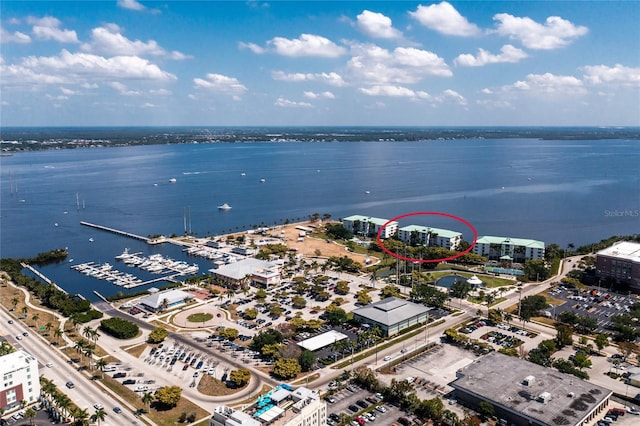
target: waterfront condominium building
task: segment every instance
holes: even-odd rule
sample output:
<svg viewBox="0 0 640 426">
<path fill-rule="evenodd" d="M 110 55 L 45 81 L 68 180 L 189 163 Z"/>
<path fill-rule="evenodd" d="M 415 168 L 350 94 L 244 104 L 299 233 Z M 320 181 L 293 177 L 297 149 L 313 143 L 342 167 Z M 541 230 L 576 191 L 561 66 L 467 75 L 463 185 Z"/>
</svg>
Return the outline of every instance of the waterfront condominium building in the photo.
<svg viewBox="0 0 640 426">
<path fill-rule="evenodd" d="M 520 262 L 531 260 L 543 259 L 545 252 L 545 242 L 528 239 L 506 237 L 488 236 L 481 236 L 477 241 L 472 251 L 476 254 L 486 257 L 491 260 L 498 260 Z"/>
<path fill-rule="evenodd" d="M 409 225 L 398 230 L 398 238 L 405 243 L 412 245 L 437 246 L 452 250 L 457 250 L 462 239 L 462 234 L 459 232 L 443 229 L 414 225 Z"/>
<path fill-rule="evenodd" d="M 640 292 L 640 244 L 626 241 L 620 241 L 609 247 L 599 251 L 596 254 L 596 274 L 599 279 L 610 279 L 629 285 L 629 289 L 635 292 Z"/>
<path fill-rule="evenodd" d="M 326 403 L 321 400 L 318 393 L 302 386 L 294 390 L 291 386 L 283 384 L 259 397 L 256 402 L 246 409 L 241 411 L 225 406 L 217 406 L 209 422 L 209 426 L 325 426 L 327 418 L 326 409 Z"/>
<path fill-rule="evenodd" d="M 19 350 L 14 352 L 0 357 L 0 379 L 0 408 L 6 412 L 19 408 L 23 400 L 28 404 L 38 401 L 40 393 L 40 388 L 38 364 L 37 360 L 31 355 L 23 350 Z"/>
<path fill-rule="evenodd" d="M 385 219 L 358 215 L 354 215 L 342 219 L 342 224 L 345 229 L 356 235 L 360 235 L 368 237 L 376 237 L 379 230 L 389 220 Z M 382 240 L 394 236 L 398 229 L 398 222 L 393 221 L 383 228 L 381 235 Z"/>
</svg>

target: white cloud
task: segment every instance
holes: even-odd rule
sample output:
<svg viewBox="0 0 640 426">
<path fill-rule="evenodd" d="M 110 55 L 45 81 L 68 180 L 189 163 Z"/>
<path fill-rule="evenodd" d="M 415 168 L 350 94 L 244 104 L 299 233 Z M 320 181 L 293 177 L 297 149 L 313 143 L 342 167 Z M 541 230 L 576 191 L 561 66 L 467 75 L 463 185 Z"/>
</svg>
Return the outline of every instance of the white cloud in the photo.
<svg viewBox="0 0 640 426">
<path fill-rule="evenodd" d="M 247 87 L 240 83 L 236 78 L 214 73 L 207 73 L 206 79 L 194 78 L 194 82 L 196 86 L 215 92 L 230 95 L 237 98 L 248 90 Z"/>
<path fill-rule="evenodd" d="M 375 45 L 352 45 L 353 56 L 347 64 L 351 79 L 360 84 L 364 83 L 373 85 L 406 84 L 415 83 L 428 76 L 451 77 L 452 73 L 444 60 L 434 53 L 429 51 L 413 48 L 397 47 L 392 52 Z"/>
<path fill-rule="evenodd" d="M 322 57 L 333 58 L 341 56 L 346 52 L 345 48 L 337 45 L 327 38 L 318 35 L 308 34 L 302 34 L 298 39 L 289 39 L 281 37 L 275 37 L 267 42 L 267 44 L 273 52 L 283 56 L 296 57 Z"/>
<path fill-rule="evenodd" d="M 339 87 L 345 86 L 346 84 L 342 77 L 338 74 L 334 72 L 326 73 L 286 73 L 282 71 L 274 71 L 272 74 L 272 78 L 279 81 L 296 82 L 314 81 L 328 84 L 332 86 Z"/>
<path fill-rule="evenodd" d="M 305 91 L 304 94 L 305 97 L 311 99 L 335 99 L 335 95 L 332 92 L 328 91 L 317 93 L 310 91 Z"/>
<path fill-rule="evenodd" d="M 462 54 L 454 59 L 454 63 L 459 66 L 468 67 L 474 67 L 483 66 L 488 64 L 501 63 L 516 63 L 523 59 L 528 57 L 526 52 L 511 45 L 507 44 L 502 47 L 499 54 L 495 55 L 481 48 L 478 50 L 478 54 L 475 56 L 471 54 Z"/>
<path fill-rule="evenodd" d="M 117 3 L 118 6 L 125 9 L 133 10 L 137 11 L 141 11 L 146 9 L 146 7 L 137 1 L 135 0 L 118 0 Z"/>
<path fill-rule="evenodd" d="M 371 37 L 387 39 L 396 39 L 402 37 L 402 33 L 397 29 L 393 28 L 392 21 L 390 18 L 380 13 L 372 12 L 368 10 L 365 10 L 357 16 L 357 25 L 361 32 Z"/>
<path fill-rule="evenodd" d="M 146 102 L 141 105 L 142 108 L 155 108 L 158 106 L 152 103 Z"/>
<path fill-rule="evenodd" d="M 161 88 L 162 89 L 153 89 L 149 91 L 149 94 L 154 95 L 163 96 L 167 96 L 172 94 L 173 93 L 169 90 Z"/>
<path fill-rule="evenodd" d="M 262 54 L 266 52 L 266 50 L 258 45 L 254 43 L 250 43 L 240 42 L 238 44 L 239 48 L 244 49 L 248 49 L 257 54 Z"/>
<path fill-rule="evenodd" d="M 431 97 L 427 92 L 421 91 L 415 91 L 411 89 L 405 87 L 392 85 L 378 85 L 367 88 L 363 88 L 357 89 L 362 93 L 369 96 L 397 97 L 427 99 L 430 99 Z"/>
<path fill-rule="evenodd" d="M 110 82 L 106 84 L 111 87 L 115 90 L 120 94 L 126 96 L 137 96 L 141 94 L 139 91 L 134 90 L 130 90 L 127 86 L 120 82 L 114 81 L 115 82 Z"/>
<path fill-rule="evenodd" d="M 69 96 L 76 95 L 78 94 L 78 92 L 64 87 L 60 87 L 60 91 L 64 94 L 63 95 Z"/>
<path fill-rule="evenodd" d="M 583 67 L 585 73 L 583 79 L 586 83 L 597 85 L 601 85 L 605 84 L 625 86 L 633 86 L 638 87 L 640 84 L 640 68 L 634 68 L 626 67 L 617 63 L 615 66 L 611 67 L 605 65 L 587 66 Z"/>
<path fill-rule="evenodd" d="M 446 35 L 463 36 L 474 36 L 482 33 L 476 25 L 471 23 L 464 17 L 448 2 L 443 2 L 427 6 L 419 5 L 415 12 L 408 13 L 421 24 L 431 29 Z"/>
<path fill-rule="evenodd" d="M 489 95 L 494 93 L 491 89 L 487 88 L 483 88 L 481 91 L 481 93 Z"/>
<path fill-rule="evenodd" d="M 26 44 L 31 42 L 30 36 L 21 32 L 17 31 L 11 33 L 5 30 L 4 28 L 0 27 L 0 42 L 4 44 L 7 43 L 11 43 Z"/>
<path fill-rule="evenodd" d="M 91 43 L 83 44 L 82 49 L 86 51 L 111 55 L 149 56 L 165 56 L 177 60 L 182 60 L 190 57 L 176 51 L 168 52 L 155 41 L 151 40 L 144 42 L 137 40 L 133 41 L 122 35 L 120 27 L 115 24 L 108 24 L 104 26 L 92 29 L 91 36 Z"/>
<path fill-rule="evenodd" d="M 145 59 L 133 56 L 118 56 L 109 58 L 85 53 L 72 53 L 64 49 L 58 56 L 41 57 L 31 56 L 23 58 L 21 63 L 2 66 L 3 83 L 14 85 L 37 84 L 80 84 L 91 83 L 95 80 L 117 81 L 129 79 L 157 81 L 168 81 L 177 79 L 174 75 L 164 71 L 154 64 Z"/>
<path fill-rule="evenodd" d="M 443 91 L 442 95 L 438 96 L 436 99 L 440 102 L 444 102 L 451 101 L 460 105 L 466 106 L 468 102 L 467 102 L 466 98 L 459 93 L 450 89 L 448 89 Z"/>
<path fill-rule="evenodd" d="M 584 94 L 586 91 L 581 80 L 573 76 L 568 76 L 556 75 L 549 73 L 543 74 L 528 74 L 525 81 L 518 81 L 512 85 L 503 87 L 503 89 L 509 91 L 514 89 L 520 91 L 535 94 L 553 95 L 557 94 L 564 95 Z"/>
<path fill-rule="evenodd" d="M 556 16 L 549 16 L 543 25 L 527 17 L 515 17 L 505 13 L 494 15 L 493 19 L 498 22 L 497 32 L 501 35 L 520 41 L 526 48 L 541 50 L 548 50 L 561 48 L 567 46 L 575 39 L 588 33 L 588 28 L 583 26 L 577 26 L 569 21 Z"/>
<path fill-rule="evenodd" d="M 76 32 L 72 30 L 66 30 L 60 28 L 61 23 L 56 17 L 46 16 L 42 18 L 28 17 L 27 22 L 33 25 L 32 30 L 35 37 L 40 40 L 52 40 L 64 43 L 79 43 Z"/>
<path fill-rule="evenodd" d="M 305 102 L 298 102 L 289 100 L 282 97 L 279 97 L 274 103 L 275 106 L 286 108 L 309 108 L 313 106 L 309 103 Z"/>
</svg>

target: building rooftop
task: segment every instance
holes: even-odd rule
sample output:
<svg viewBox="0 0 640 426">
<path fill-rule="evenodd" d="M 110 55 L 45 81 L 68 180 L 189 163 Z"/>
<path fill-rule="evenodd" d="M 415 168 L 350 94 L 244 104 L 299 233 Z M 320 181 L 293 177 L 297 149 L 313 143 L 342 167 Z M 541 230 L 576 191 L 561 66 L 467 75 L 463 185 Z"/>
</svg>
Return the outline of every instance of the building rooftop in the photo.
<svg viewBox="0 0 640 426">
<path fill-rule="evenodd" d="M 193 298 L 193 295 L 184 291 L 175 289 L 162 292 L 157 292 L 142 298 L 137 302 L 156 309 L 161 307 L 163 300 L 166 299 L 168 303 L 168 305 L 172 305 L 178 302 L 184 301 L 186 297 L 187 298 Z"/>
<path fill-rule="evenodd" d="M 504 244 L 534 248 L 539 249 L 545 249 L 545 243 L 541 241 L 529 239 L 506 237 L 494 236 L 483 236 L 478 238 L 477 243 L 480 244 Z"/>
<path fill-rule="evenodd" d="M 388 326 L 393 325 L 418 315 L 427 313 L 430 309 L 423 305 L 418 304 L 394 297 L 390 297 L 354 310 L 353 313 L 381 324 Z"/>
<path fill-rule="evenodd" d="M 604 249 L 597 252 L 597 255 L 607 256 L 622 259 L 629 260 L 633 262 L 640 262 L 640 244 L 632 242 L 624 241 L 620 241 L 609 247 Z"/>
<path fill-rule="evenodd" d="M 13 352 L 2 356 L 0 356 L 0 372 L 5 374 L 25 367 L 31 362 L 37 360 L 27 352 L 23 350 L 17 350 Z"/>
<path fill-rule="evenodd" d="M 558 372 L 518 358 L 492 352 L 458 371 L 458 379 L 451 383 L 452 388 L 463 390 L 504 408 L 548 425 L 575 425 L 580 421 L 603 401 L 611 395 L 612 391 L 571 375 Z"/>
<path fill-rule="evenodd" d="M 278 270 L 278 264 L 276 263 L 253 258 L 246 258 L 230 264 L 224 265 L 216 269 L 209 270 L 209 272 L 217 275 L 226 277 L 235 280 L 240 280 L 257 272 L 260 272 L 268 270 Z"/>
<path fill-rule="evenodd" d="M 381 226 L 388 222 L 388 219 L 385 219 L 360 215 L 353 215 L 342 219 L 344 220 L 350 221 L 354 221 L 367 222 L 380 226 Z M 391 224 L 397 223 L 395 221 L 390 223 Z"/>
<path fill-rule="evenodd" d="M 446 238 L 452 238 L 462 236 L 462 233 L 455 231 L 437 228 L 428 227 L 416 225 L 411 225 L 400 228 L 399 231 L 411 232 L 416 231 L 420 233 L 424 233 L 425 234 L 430 232 L 438 236 Z"/>
<path fill-rule="evenodd" d="M 315 351 L 330 345 L 336 342 L 341 340 L 348 339 L 348 336 L 335 330 L 331 330 L 329 331 L 305 340 L 298 343 L 299 346 L 310 351 Z"/>
</svg>

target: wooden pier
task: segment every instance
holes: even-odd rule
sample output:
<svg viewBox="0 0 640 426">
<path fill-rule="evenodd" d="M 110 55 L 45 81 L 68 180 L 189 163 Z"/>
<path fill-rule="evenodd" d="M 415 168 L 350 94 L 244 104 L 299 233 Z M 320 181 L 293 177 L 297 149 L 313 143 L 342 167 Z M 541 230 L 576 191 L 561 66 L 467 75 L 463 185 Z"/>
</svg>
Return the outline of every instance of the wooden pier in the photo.
<svg viewBox="0 0 640 426">
<path fill-rule="evenodd" d="M 89 227 L 109 232 L 128 237 L 147 242 L 150 240 L 146 237 L 145 237 L 131 233 L 104 226 L 88 222 L 82 221 L 79 224 Z"/>
<path fill-rule="evenodd" d="M 62 292 L 66 294 L 68 294 L 68 292 L 56 284 L 40 272 L 34 268 L 30 265 L 25 263 L 21 263 L 21 267 L 28 269 L 46 283 L 53 286 L 54 287 Z"/>
</svg>

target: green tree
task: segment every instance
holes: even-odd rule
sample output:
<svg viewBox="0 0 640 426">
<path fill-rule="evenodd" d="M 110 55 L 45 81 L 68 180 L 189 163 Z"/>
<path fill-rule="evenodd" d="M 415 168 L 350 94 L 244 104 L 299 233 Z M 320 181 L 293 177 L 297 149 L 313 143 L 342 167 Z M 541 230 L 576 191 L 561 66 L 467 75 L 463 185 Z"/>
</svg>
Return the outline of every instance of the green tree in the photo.
<svg viewBox="0 0 640 426">
<path fill-rule="evenodd" d="M 582 371 L 584 368 L 588 368 L 591 367 L 592 363 L 590 359 L 588 358 L 587 354 L 581 351 L 579 351 L 579 352 L 575 354 L 572 361 L 575 367 Z"/>
<path fill-rule="evenodd" d="M 486 418 L 490 418 L 494 417 L 495 413 L 494 406 L 490 403 L 487 401 L 481 401 L 478 405 L 479 413 Z"/>
<path fill-rule="evenodd" d="M 253 308 L 249 308 L 244 311 L 244 318 L 248 320 L 253 320 L 257 318 L 258 314 L 258 313 L 257 309 Z"/>
<path fill-rule="evenodd" d="M 349 285 L 348 281 L 344 281 L 342 280 L 337 282 L 334 290 L 336 294 L 343 295 L 345 295 L 349 293 Z"/>
<path fill-rule="evenodd" d="M 104 421 L 107 415 L 107 414 L 103 408 L 98 408 L 90 418 L 91 422 L 97 422 L 99 426 L 101 421 Z"/>
<path fill-rule="evenodd" d="M 311 351 L 304 349 L 298 358 L 298 362 L 300 366 L 302 371 L 305 372 L 310 371 L 316 361 L 316 355 Z"/>
<path fill-rule="evenodd" d="M 284 311 L 284 310 L 280 304 L 275 302 L 270 304 L 269 309 L 269 314 L 272 316 L 279 317 Z"/>
<path fill-rule="evenodd" d="M 348 318 L 345 310 L 334 305 L 331 305 L 326 308 L 325 313 L 326 319 L 329 323 L 334 325 L 341 324 L 347 321 Z"/>
<path fill-rule="evenodd" d="M 178 386 L 165 386 L 160 388 L 156 391 L 155 396 L 156 400 L 161 404 L 170 407 L 175 407 L 181 399 L 181 388 Z"/>
<path fill-rule="evenodd" d="M 557 332 L 555 340 L 558 349 L 565 347 L 563 346 L 568 346 L 573 344 L 573 331 L 570 327 L 566 325 L 558 322 L 555 326 Z"/>
<path fill-rule="evenodd" d="M 12 310 L 15 310 L 17 305 L 18 304 L 20 300 L 16 297 L 13 297 L 11 300 L 12 306 L 13 306 Z"/>
<path fill-rule="evenodd" d="M 147 408 L 147 411 L 150 411 L 150 405 L 151 403 L 154 399 L 154 395 L 150 392 L 146 392 L 142 395 L 141 399 Z"/>
<path fill-rule="evenodd" d="M 30 425 L 33 425 L 33 419 L 36 417 L 37 413 L 32 407 L 31 407 L 27 409 L 24 414 L 24 418 L 28 419 Z"/>
<path fill-rule="evenodd" d="M 104 366 L 105 368 L 108 363 L 104 358 L 100 358 L 96 361 L 95 365 L 97 369 L 98 368 L 101 373 L 101 377 L 104 378 Z"/>
<path fill-rule="evenodd" d="M 363 305 L 367 305 L 371 303 L 372 302 L 372 298 L 371 297 L 366 290 L 361 290 L 356 294 L 357 300 L 357 302 Z"/>
<path fill-rule="evenodd" d="M 609 345 L 609 341 L 607 335 L 603 333 L 598 333 L 595 337 L 595 343 L 599 351 L 600 351 Z"/>
<path fill-rule="evenodd" d="M 466 299 L 468 295 L 472 288 L 470 284 L 466 280 L 461 278 L 454 281 L 452 285 L 449 290 L 449 293 L 451 297 L 462 299 Z"/>
<path fill-rule="evenodd" d="M 294 378 L 301 372 L 301 368 L 299 363 L 297 359 L 285 358 L 286 359 L 281 359 L 275 362 L 272 372 L 278 378 L 286 380 Z"/>
<path fill-rule="evenodd" d="M 544 281 L 549 277 L 550 271 L 545 264 L 545 260 L 541 259 L 534 260 L 526 260 L 523 267 L 523 271 L 527 279 L 531 281 Z"/>
<path fill-rule="evenodd" d="M 38 328 L 38 321 L 40 317 L 39 312 L 38 314 L 37 312 L 32 315 L 32 319 L 34 322 L 34 324 L 37 331 Z"/>
<path fill-rule="evenodd" d="M 390 297 L 400 297 L 401 295 L 400 289 L 397 286 L 393 285 L 387 285 L 380 290 L 380 295 L 382 299 Z"/>
<path fill-rule="evenodd" d="M 242 387 L 250 381 L 251 375 L 250 371 L 246 369 L 240 369 L 238 370 L 232 370 L 229 375 L 229 381 L 233 383 L 235 387 Z"/>
<path fill-rule="evenodd" d="M 148 337 L 148 342 L 151 343 L 159 343 L 163 341 L 167 338 L 169 334 L 167 330 L 163 327 L 159 326 L 159 327 L 154 328 L 150 333 Z"/>
<path fill-rule="evenodd" d="M 301 296 L 295 296 L 290 300 L 292 300 L 292 304 L 293 308 L 297 309 L 301 309 L 305 307 L 306 307 L 306 303 L 307 303 L 305 298 Z"/>
<path fill-rule="evenodd" d="M 281 332 L 275 329 L 267 329 L 262 331 L 261 331 L 256 335 L 254 336 L 252 341 L 249 346 L 252 350 L 260 352 L 265 345 L 272 344 L 280 344 L 283 340 L 283 336 Z"/>
<path fill-rule="evenodd" d="M 239 335 L 239 331 L 237 329 L 231 328 L 225 328 L 221 330 L 220 329 L 219 336 L 227 340 L 232 341 L 236 339 Z"/>
</svg>

